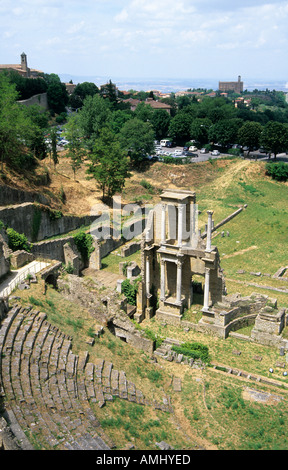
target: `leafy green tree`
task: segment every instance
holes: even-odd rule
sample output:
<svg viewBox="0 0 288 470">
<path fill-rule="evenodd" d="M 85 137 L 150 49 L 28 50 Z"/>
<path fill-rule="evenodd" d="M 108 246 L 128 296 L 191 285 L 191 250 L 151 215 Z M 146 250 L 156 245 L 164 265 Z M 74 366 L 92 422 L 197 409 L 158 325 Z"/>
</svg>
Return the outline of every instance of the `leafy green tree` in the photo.
<svg viewBox="0 0 288 470">
<path fill-rule="evenodd" d="M 258 148 L 261 135 L 262 131 L 262 125 L 256 122 L 252 122 L 248 121 L 239 129 L 238 134 L 238 143 L 243 146 L 247 146 L 248 148 L 248 156 L 253 147 L 257 147 Z"/>
<path fill-rule="evenodd" d="M 71 158 L 71 165 L 73 170 L 74 176 L 74 181 L 76 176 L 76 172 L 81 166 L 84 156 L 84 151 L 82 143 L 81 135 L 78 122 L 79 119 L 77 114 L 71 116 L 68 121 L 65 127 L 66 132 L 66 136 L 68 140 L 68 151 L 67 155 Z"/>
<path fill-rule="evenodd" d="M 69 101 L 69 99 L 65 84 L 60 82 L 61 81 L 58 75 L 52 73 L 51 75 L 45 74 L 44 77 L 47 84 L 47 97 L 49 108 L 53 111 L 58 114 L 65 112 L 65 109 Z"/>
<path fill-rule="evenodd" d="M 37 127 L 30 138 L 29 147 L 32 151 L 35 157 L 36 158 L 41 160 L 47 157 L 47 147 L 45 143 L 44 137 L 42 129 L 38 128 Z"/>
<path fill-rule="evenodd" d="M 202 145 L 208 143 L 208 138 L 209 130 L 212 125 L 212 121 L 210 119 L 206 118 L 196 118 L 192 123 L 190 129 L 191 137 Z"/>
<path fill-rule="evenodd" d="M 263 131 L 261 135 L 260 143 L 265 149 L 274 154 L 274 158 L 276 159 L 278 153 L 285 152 L 288 148 L 288 129 L 286 125 L 278 122 L 270 121 L 264 126 Z"/>
<path fill-rule="evenodd" d="M 133 118 L 133 112 L 130 110 L 122 110 L 118 109 L 115 111 L 113 111 L 111 119 L 111 128 L 115 134 L 118 134 L 126 122 Z"/>
<path fill-rule="evenodd" d="M 76 86 L 69 100 L 72 107 L 75 108 L 79 108 L 83 106 L 84 99 L 88 96 L 93 96 L 98 93 L 99 93 L 99 88 L 92 82 L 86 82 L 88 81 L 81 83 L 76 85 Z"/>
<path fill-rule="evenodd" d="M 180 111 L 171 120 L 169 127 L 168 135 L 170 136 L 173 141 L 180 145 L 190 140 L 190 129 L 192 120 L 191 116 L 187 113 Z"/>
<path fill-rule="evenodd" d="M 138 104 L 134 112 L 137 119 L 139 119 L 145 122 L 151 121 L 153 114 L 153 108 L 148 104 L 144 102 L 142 102 Z"/>
<path fill-rule="evenodd" d="M 114 85 L 110 79 L 106 84 L 101 86 L 100 89 L 100 93 L 103 98 L 108 99 L 112 106 L 113 107 L 115 107 L 116 104 L 118 99 L 117 94 L 117 89 L 115 83 Z"/>
<path fill-rule="evenodd" d="M 54 163 L 54 167 L 56 168 L 56 166 L 59 162 L 57 148 L 57 132 L 55 127 L 51 129 L 50 137 L 51 135 L 51 145 L 52 155 L 52 159 Z"/>
<path fill-rule="evenodd" d="M 104 99 L 98 94 L 92 96 L 87 96 L 84 101 L 83 107 L 79 112 L 79 118 L 78 123 L 82 134 L 85 138 L 86 143 L 89 151 L 91 151 L 93 147 L 95 139 L 98 137 L 100 132 L 103 127 L 106 127 L 110 124 L 112 117 L 111 107 L 109 101 Z"/>
<path fill-rule="evenodd" d="M 152 125 L 148 122 L 144 122 L 136 118 L 126 121 L 119 134 L 120 143 L 130 157 L 131 161 L 135 166 L 139 166 L 144 159 L 146 155 L 152 152 L 154 148 L 154 137 L 155 139 L 154 131 Z"/>
<path fill-rule="evenodd" d="M 24 106 L 19 105 L 17 102 L 19 96 L 15 84 L 11 84 L 8 77 L 4 74 L 0 74 L 0 155 L 1 167 L 3 171 L 3 164 L 5 161 L 8 165 L 18 167 L 25 157 L 24 151 L 26 143 L 29 139 L 36 127 L 26 114 Z"/>
<path fill-rule="evenodd" d="M 236 143 L 238 135 L 238 130 L 240 125 L 241 126 L 243 122 L 239 119 L 234 119 L 227 119 L 221 120 L 216 123 L 210 127 L 209 132 L 209 140 L 215 143 L 217 142 L 223 144 L 221 145 L 226 145 L 230 143 Z"/>
<path fill-rule="evenodd" d="M 167 111 L 163 110 L 164 109 L 160 109 L 154 111 L 151 117 L 151 121 L 150 121 L 153 127 L 155 134 L 156 139 L 160 140 L 165 137 L 168 133 L 169 126 L 170 124 L 171 118 Z"/>
<path fill-rule="evenodd" d="M 95 141 L 92 154 L 90 156 L 90 163 L 87 172 L 92 175 L 95 179 L 100 190 L 102 190 L 102 196 L 103 200 L 110 201 L 113 196 L 118 192 L 122 190 L 125 185 L 126 178 L 130 177 L 128 169 L 129 163 L 125 151 L 122 150 L 119 142 L 115 135 L 108 127 L 101 129 L 97 138 Z"/>
</svg>

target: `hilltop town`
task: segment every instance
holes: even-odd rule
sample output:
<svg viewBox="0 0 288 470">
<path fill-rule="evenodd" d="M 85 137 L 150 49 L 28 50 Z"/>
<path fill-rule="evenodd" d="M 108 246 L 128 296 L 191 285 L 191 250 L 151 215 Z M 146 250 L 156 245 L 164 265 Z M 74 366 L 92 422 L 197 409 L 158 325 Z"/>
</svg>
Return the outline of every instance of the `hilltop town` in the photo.
<svg viewBox="0 0 288 470">
<path fill-rule="evenodd" d="M 95 83 L 62 83 L 57 74 L 50 74 L 28 67 L 27 55 L 23 52 L 20 65 L 0 65 L 0 450 L 89 450 L 110 452 L 140 450 L 161 451 L 287 449 L 288 334 L 287 315 L 287 264 L 285 250 L 288 224 L 286 203 L 287 197 L 288 106 L 285 93 L 273 91 L 244 91 L 240 75 L 235 82 L 219 82 L 219 90 L 193 90 L 165 95 L 155 90 L 122 91 L 111 81 L 98 87 Z"/>
</svg>

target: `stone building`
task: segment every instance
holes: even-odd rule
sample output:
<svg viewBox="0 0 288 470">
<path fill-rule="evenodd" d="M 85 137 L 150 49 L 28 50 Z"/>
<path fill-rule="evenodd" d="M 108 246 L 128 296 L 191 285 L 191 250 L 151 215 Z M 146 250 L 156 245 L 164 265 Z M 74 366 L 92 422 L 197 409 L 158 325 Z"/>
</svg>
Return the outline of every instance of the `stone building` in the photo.
<svg viewBox="0 0 288 470">
<path fill-rule="evenodd" d="M 236 82 L 219 82 L 219 91 L 221 92 L 225 92 L 232 91 L 239 94 L 243 92 L 243 87 L 244 89 L 243 82 L 242 80 L 241 82 L 241 76 L 238 76 L 238 81 Z"/>
<path fill-rule="evenodd" d="M 42 71 L 34 69 L 28 67 L 27 56 L 24 52 L 23 52 L 20 57 L 21 61 L 20 64 L 0 64 L 0 71 L 3 70 L 11 70 L 16 72 L 22 76 L 26 78 L 37 78 L 40 74 L 44 73 Z"/>
<path fill-rule="evenodd" d="M 203 313 L 209 315 L 210 307 L 221 300 L 225 289 L 223 274 L 220 265 L 219 254 L 217 248 L 211 245 L 212 221 L 212 211 L 208 211 L 207 234 L 204 241 L 198 230 L 198 207 L 196 203 L 196 193 L 189 191 L 168 189 L 161 194 L 161 202 L 149 214 L 147 226 L 143 234 L 142 245 L 142 283 L 138 292 L 137 314 L 139 319 L 146 317 L 150 318 L 154 315 L 172 324 L 179 324 L 184 310 L 192 305 L 193 299 L 193 276 L 200 275 L 205 279 Z"/>
</svg>

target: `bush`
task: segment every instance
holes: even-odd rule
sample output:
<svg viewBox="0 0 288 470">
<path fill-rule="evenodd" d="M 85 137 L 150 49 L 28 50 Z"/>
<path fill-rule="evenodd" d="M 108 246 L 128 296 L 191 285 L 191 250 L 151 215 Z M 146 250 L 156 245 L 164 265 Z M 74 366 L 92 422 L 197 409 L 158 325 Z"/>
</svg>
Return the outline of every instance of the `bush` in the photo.
<svg viewBox="0 0 288 470">
<path fill-rule="evenodd" d="M 187 343 L 184 343 L 180 346 L 172 346 L 172 350 L 180 354 L 190 357 L 194 359 L 199 359 L 203 362 L 207 364 L 210 360 L 208 347 L 200 343 L 195 342 L 191 343 L 185 342 Z"/>
<path fill-rule="evenodd" d="M 138 288 L 136 282 L 135 282 L 131 284 L 129 280 L 130 279 L 127 279 L 123 281 L 121 287 L 121 291 L 125 296 L 127 298 L 127 302 L 131 305 L 136 305 L 136 300 Z"/>
<path fill-rule="evenodd" d="M 13 229 L 11 228 L 7 228 L 8 242 L 8 244 L 9 248 L 13 250 L 13 251 L 22 250 L 29 252 L 31 251 L 31 247 L 29 242 L 28 242 L 27 238 L 24 234 L 20 234 Z"/>
<path fill-rule="evenodd" d="M 73 238 L 77 248 L 79 251 L 82 257 L 83 261 L 88 261 L 92 252 L 94 251 L 93 243 L 93 239 L 91 235 L 83 231 L 81 231 L 76 234 L 75 234 Z"/>
<path fill-rule="evenodd" d="M 284 162 L 280 162 L 274 163 L 276 162 L 266 163 L 266 173 L 274 179 L 275 179 L 279 181 L 286 181 L 288 178 L 288 165 Z"/>
</svg>

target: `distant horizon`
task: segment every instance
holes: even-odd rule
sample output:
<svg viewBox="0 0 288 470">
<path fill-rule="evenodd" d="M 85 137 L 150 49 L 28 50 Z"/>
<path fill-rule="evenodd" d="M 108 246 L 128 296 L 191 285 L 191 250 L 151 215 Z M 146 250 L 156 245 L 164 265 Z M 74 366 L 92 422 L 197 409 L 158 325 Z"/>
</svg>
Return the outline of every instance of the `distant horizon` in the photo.
<svg viewBox="0 0 288 470">
<path fill-rule="evenodd" d="M 142 78 L 144 77 L 121 76 L 93 75 L 78 75 L 66 73 L 59 73 L 58 75 L 62 81 L 68 83 L 71 79 L 74 84 L 82 83 L 86 81 L 94 83 L 99 86 L 106 83 L 110 80 L 121 90 L 126 91 L 133 89 L 137 91 L 145 91 L 156 90 L 166 92 L 175 92 L 196 88 L 211 89 L 215 91 L 219 89 L 219 82 L 226 81 L 238 81 L 238 76 L 233 79 L 228 77 L 222 78 L 200 78 L 196 77 L 192 78 L 172 78 L 152 77 Z M 244 90 L 251 91 L 255 89 L 262 91 L 269 90 L 288 92 L 288 78 L 279 79 L 267 78 L 263 79 L 259 78 L 244 78 L 240 74 L 241 78 L 244 83 Z"/>
</svg>

